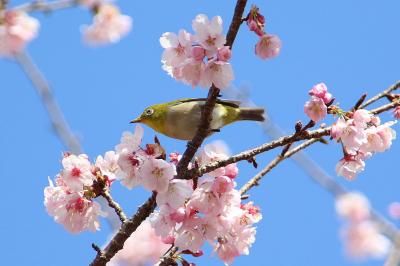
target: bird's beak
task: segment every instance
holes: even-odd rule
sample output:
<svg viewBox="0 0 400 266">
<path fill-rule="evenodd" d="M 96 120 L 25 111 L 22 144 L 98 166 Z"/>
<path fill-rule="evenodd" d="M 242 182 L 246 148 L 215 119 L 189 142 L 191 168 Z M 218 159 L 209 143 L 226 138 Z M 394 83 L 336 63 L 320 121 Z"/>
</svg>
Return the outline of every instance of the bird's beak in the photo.
<svg viewBox="0 0 400 266">
<path fill-rule="evenodd" d="M 140 117 L 139 117 L 137 118 L 136 118 L 130 121 L 130 123 L 138 123 L 142 121 Z"/>
</svg>

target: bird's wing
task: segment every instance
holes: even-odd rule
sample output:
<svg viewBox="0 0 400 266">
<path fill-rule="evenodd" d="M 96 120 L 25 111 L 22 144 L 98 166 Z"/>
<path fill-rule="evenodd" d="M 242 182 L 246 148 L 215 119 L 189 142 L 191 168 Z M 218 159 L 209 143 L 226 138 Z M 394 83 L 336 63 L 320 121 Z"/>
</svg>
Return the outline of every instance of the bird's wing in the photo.
<svg viewBox="0 0 400 266">
<path fill-rule="evenodd" d="M 241 103 L 240 101 L 228 100 L 221 99 L 217 99 L 216 103 L 222 104 L 223 105 L 232 107 L 237 108 L 239 107 Z M 182 99 L 171 102 L 170 106 L 177 105 L 183 103 L 191 102 L 196 101 L 204 101 L 204 102 L 208 99 L 206 98 L 185 98 L 187 99 Z"/>
</svg>

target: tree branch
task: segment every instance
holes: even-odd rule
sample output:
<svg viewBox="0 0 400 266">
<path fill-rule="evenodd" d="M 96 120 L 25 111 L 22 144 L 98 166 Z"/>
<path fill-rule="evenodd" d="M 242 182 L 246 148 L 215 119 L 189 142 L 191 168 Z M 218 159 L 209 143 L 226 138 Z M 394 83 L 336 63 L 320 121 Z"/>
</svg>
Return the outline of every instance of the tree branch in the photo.
<svg viewBox="0 0 400 266">
<path fill-rule="evenodd" d="M 397 81 L 396 83 L 391 86 L 387 89 L 376 95 L 370 99 L 360 106 L 361 109 L 363 109 L 373 103 L 386 96 L 393 91 L 398 89 L 399 87 L 400 89 L 400 81 Z"/>
<path fill-rule="evenodd" d="M 282 137 L 257 147 L 240 153 L 223 160 L 216 161 L 195 169 L 190 170 L 191 177 L 192 176 L 196 175 L 201 176 L 218 168 L 223 167 L 236 162 L 249 159 L 259 154 L 287 144 L 302 140 L 317 138 L 320 138 L 324 136 L 328 136 L 330 133 L 330 127 L 325 128 L 313 130 L 308 132 L 308 134 L 296 135 L 296 133 L 291 135 Z"/>
<path fill-rule="evenodd" d="M 127 221 L 127 217 L 118 203 L 114 201 L 109 192 L 110 191 L 104 190 L 99 194 L 104 198 L 105 198 L 109 206 L 115 210 L 115 212 L 118 216 L 121 222 L 124 223 Z"/>
<path fill-rule="evenodd" d="M 268 173 L 281 162 L 286 159 L 290 157 L 296 153 L 319 141 L 321 139 L 317 139 L 315 138 L 306 141 L 285 153 L 284 155 L 280 154 L 273 160 L 262 170 L 251 179 L 244 185 L 243 185 L 239 191 L 242 196 L 244 194 L 253 187 L 259 185 L 259 182 L 263 176 L 264 176 Z"/>
<path fill-rule="evenodd" d="M 330 135 L 330 131 L 331 127 L 325 127 L 327 128 L 318 129 L 311 131 L 306 131 L 299 135 L 299 134 L 294 133 L 291 135 L 285 136 L 264 144 L 255 148 L 245 151 L 233 156 L 223 160 L 216 161 L 200 167 L 197 169 L 192 169 L 188 172 L 188 176 L 192 177 L 196 175 L 201 176 L 207 173 L 217 169 L 239 161 L 246 160 L 250 159 L 259 154 L 273 149 L 282 146 L 302 140 L 317 138 Z M 370 113 L 375 114 L 379 114 L 400 105 L 400 102 L 395 101 L 388 104 L 382 106 L 375 109 L 370 110 Z"/>
<path fill-rule="evenodd" d="M 154 191 L 152 195 L 143 205 L 142 204 L 132 218 L 128 220 L 122 224 L 119 230 L 109 243 L 102 251 L 98 253 L 93 261 L 90 265 L 93 266 L 102 266 L 106 265 L 117 252 L 122 249 L 124 244 L 127 239 L 139 226 L 154 210 L 156 206 L 156 194 Z"/>
<path fill-rule="evenodd" d="M 64 9 L 72 7 L 79 5 L 80 0 L 62 0 L 54 1 L 50 2 L 37 0 L 30 3 L 26 3 L 12 8 L 12 10 L 15 10 L 28 13 L 31 12 L 44 12 L 46 13 L 62 9 Z"/>
<path fill-rule="evenodd" d="M 78 139 L 73 133 L 70 128 L 55 98 L 54 97 L 49 84 L 45 78 L 32 59 L 26 51 L 23 51 L 15 55 L 16 60 L 32 83 L 37 92 L 38 93 L 48 115 L 52 126 L 56 135 L 69 151 L 75 154 L 79 154 L 83 152 L 82 148 Z"/>
</svg>

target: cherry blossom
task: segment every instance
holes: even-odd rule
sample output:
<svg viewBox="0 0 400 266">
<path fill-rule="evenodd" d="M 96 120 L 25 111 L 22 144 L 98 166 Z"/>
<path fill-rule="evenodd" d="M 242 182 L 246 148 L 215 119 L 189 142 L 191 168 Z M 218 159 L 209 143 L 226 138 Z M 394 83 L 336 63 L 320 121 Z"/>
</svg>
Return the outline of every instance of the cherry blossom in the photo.
<svg viewBox="0 0 400 266">
<path fill-rule="evenodd" d="M 281 41 L 278 36 L 274 35 L 264 34 L 265 35 L 261 36 L 255 47 L 255 51 L 256 55 L 260 57 L 262 59 L 267 59 L 276 57 L 279 55 L 281 47 Z"/>
<path fill-rule="evenodd" d="M 346 149 L 346 152 L 350 154 L 356 154 L 360 147 L 367 142 L 366 134 L 363 127 L 356 126 L 353 122 L 353 119 L 348 119 L 347 121 L 343 118 L 339 118 L 336 123 L 332 127 L 331 132 L 331 136 L 336 140 L 340 140 Z"/>
<path fill-rule="evenodd" d="M 140 184 L 140 180 L 138 175 L 138 171 L 140 166 L 144 159 L 140 152 L 140 145 L 143 135 L 143 128 L 140 126 L 136 126 L 134 133 L 128 132 L 124 132 L 121 139 L 121 143 L 115 147 L 116 153 L 118 157 L 117 163 L 120 171 L 117 170 L 117 177 L 123 185 L 130 189 Z"/>
<path fill-rule="evenodd" d="M 337 175 L 342 176 L 350 180 L 354 179 L 358 173 L 364 171 L 365 166 L 365 162 L 358 156 L 346 156 L 338 162 L 336 166 L 336 171 Z"/>
<path fill-rule="evenodd" d="M 364 259 L 370 257 L 377 258 L 381 258 L 385 257 L 388 253 L 390 246 L 390 241 L 386 237 L 379 233 L 377 226 L 373 223 L 369 221 L 367 221 L 357 224 L 353 224 L 346 228 L 343 232 L 343 238 L 345 242 L 346 251 L 349 256 L 355 259 Z"/>
<path fill-rule="evenodd" d="M 159 209 L 153 212 L 150 217 L 149 220 L 155 230 L 156 234 L 164 238 L 168 236 L 172 236 L 172 234 L 175 228 L 176 223 L 177 222 L 172 219 L 170 215 L 172 210 L 169 206 L 165 205 L 161 205 Z"/>
<path fill-rule="evenodd" d="M 355 111 L 353 115 L 353 122 L 356 127 L 362 128 L 366 128 L 368 123 L 371 122 L 372 118 L 372 114 L 367 110 L 363 109 L 358 109 L 360 110 Z"/>
<path fill-rule="evenodd" d="M 168 32 L 164 33 L 160 38 L 160 42 L 161 46 L 165 49 L 162 56 L 162 60 L 163 64 L 168 65 L 175 67 L 179 67 L 179 65 L 183 63 L 190 55 L 192 48 L 192 38 L 191 34 L 182 29 L 181 29 L 178 36 L 174 33 Z"/>
<path fill-rule="evenodd" d="M 202 151 L 199 156 L 199 162 L 202 166 L 219 160 L 223 160 L 229 157 L 229 151 L 227 146 L 221 141 L 216 141 L 206 145 Z M 216 177 L 224 175 L 233 178 L 238 174 L 238 169 L 234 163 L 225 167 L 221 167 L 207 174 L 211 176 Z"/>
<path fill-rule="evenodd" d="M 332 99 L 332 94 L 328 92 L 327 85 L 326 87 L 325 83 L 319 83 L 315 85 L 314 85 L 310 91 L 309 92 L 310 95 L 313 96 L 320 98 L 324 101 L 325 104 L 328 104 Z"/>
<path fill-rule="evenodd" d="M 0 56 L 11 57 L 18 52 L 24 49 L 29 42 L 36 37 L 40 25 L 38 21 L 34 18 L 27 15 L 26 13 L 17 11 L 9 10 L 11 11 L 0 12 Z"/>
<path fill-rule="evenodd" d="M 225 46 L 225 37 L 222 33 L 222 20 L 220 16 L 215 17 L 210 21 L 206 15 L 200 14 L 193 21 L 192 26 L 195 33 L 192 35 L 185 30 L 181 29 L 178 34 L 167 32 L 162 35 L 160 39 L 160 43 L 164 50 L 161 61 L 163 69 L 172 77 L 194 87 L 198 86 L 208 88 L 213 84 L 220 89 L 228 88 L 234 77 L 232 66 L 228 62 L 231 56 L 230 47 Z"/>
<path fill-rule="evenodd" d="M 180 67 L 182 68 L 174 68 L 175 72 L 173 72 L 171 76 L 179 80 L 181 80 L 185 83 L 190 85 L 193 87 L 200 85 L 206 65 L 203 61 L 199 61 L 194 58 L 190 58 L 186 60 L 186 62 Z"/>
<path fill-rule="evenodd" d="M 92 166 L 86 154 L 82 154 L 78 156 L 74 155 L 69 155 L 63 158 L 62 163 L 64 168 L 61 174 L 61 177 L 70 190 L 78 192 L 83 191 L 85 186 L 91 186 L 95 178 L 92 172 Z"/>
<path fill-rule="evenodd" d="M 258 206 L 254 206 L 254 203 L 251 201 L 245 204 L 241 204 L 240 208 L 243 210 L 244 210 L 243 217 L 246 220 L 246 224 L 250 224 L 257 223 L 262 219 L 262 215 Z"/>
<path fill-rule="evenodd" d="M 174 244 L 182 250 L 190 250 L 194 252 L 199 251 L 204 242 L 204 237 L 201 225 L 202 219 L 197 218 L 185 220 L 182 225 L 177 231 L 176 234 L 176 239 Z"/>
<path fill-rule="evenodd" d="M 217 214 L 221 213 L 223 206 L 218 195 L 215 194 L 213 190 L 213 182 L 208 181 L 203 183 L 199 185 L 193 193 L 187 205 L 192 209 L 204 213 L 217 215 Z"/>
<path fill-rule="evenodd" d="M 162 205 L 166 204 L 172 208 L 174 209 L 178 209 L 178 208 L 183 206 L 186 200 L 189 199 L 193 191 L 193 187 L 192 183 L 188 180 L 184 180 L 174 179 L 175 180 L 171 180 L 168 186 L 168 190 L 166 192 L 162 193 L 158 193 L 157 196 L 156 200 L 158 205 Z"/>
<path fill-rule="evenodd" d="M 150 263 L 152 265 L 167 251 L 170 245 L 164 244 L 160 237 L 156 235 L 153 228 L 148 220 L 146 220 L 140 224 L 140 225 L 124 243 L 124 248 L 117 253 L 111 260 L 107 265 L 112 266 L 118 266 L 122 265 L 129 266 L 146 265 Z"/>
<path fill-rule="evenodd" d="M 164 193 L 168 191 L 169 183 L 172 178 L 176 175 L 175 165 L 167 162 L 163 160 L 151 158 L 145 161 L 139 170 L 139 173 L 141 180 L 142 185 L 147 189 L 152 191 L 156 191 L 159 193 Z M 173 201 L 170 202 L 173 203 Z"/>
<path fill-rule="evenodd" d="M 218 51 L 217 56 L 218 60 L 227 62 L 231 57 L 231 48 L 230 50 L 229 46 L 225 46 L 221 48 Z"/>
<path fill-rule="evenodd" d="M 205 66 L 199 85 L 203 87 L 209 87 L 213 84 L 219 88 L 227 88 L 230 84 L 234 78 L 233 70 L 231 64 L 224 61 L 210 60 Z"/>
<path fill-rule="evenodd" d="M 327 108 L 324 102 L 321 98 L 315 97 L 313 96 L 310 100 L 305 103 L 304 107 L 304 111 L 310 118 L 312 120 L 315 122 L 322 120 L 326 117 L 327 113 Z"/>
<path fill-rule="evenodd" d="M 50 179 L 49 182 L 49 186 L 45 187 L 44 194 L 45 198 L 44 203 L 49 214 L 54 217 L 54 220 L 64 226 L 66 230 L 72 233 L 79 233 L 86 230 L 94 231 L 99 230 L 99 225 L 98 216 L 105 216 L 105 213 L 101 211 L 100 206 L 98 203 L 84 197 L 81 193 L 75 192 L 70 192 L 67 187 L 59 186 L 54 186 Z"/>
<path fill-rule="evenodd" d="M 387 123 L 377 126 L 378 127 L 372 126 L 365 130 L 366 134 L 367 142 L 360 147 L 360 150 L 365 153 L 372 152 L 383 152 L 391 147 L 392 142 L 396 137 L 396 132 L 390 127 L 396 123 L 394 122 L 387 122 Z"/>
<path fill-rule="evenodd" d="M 103 158 L 100 154 L 97 158 L 95 164 L 96 167 L 99 167 L 103 175 L 107 176 L 107 177 L 109 181 L 113 181 L 117 178 L 116 175 L 120 170 L 118 163 L 119 156 L 114 152 L 116 151 L 109 151 L 105 153 L 105 154 Z"/>
<path fill-rule="evenodd" d="M 200 44 L 207 50 L 209 50 L 216 53 L 218 49 L 223 47 L 226 41 L 225 36 L 221 34 L 223 29 L 222 24 L 222 19 L 220 16 L 216 16 L 210 21 L 207 16 L 203 14 L 198 14 L 192 23 L 192 27 L 196 34 L 195 37 L 196 41 Z"/>
<path fill-rule="evenodd" d="M 338 196 L 335 203 L 336 211 L 338 215 L 345 219 L 349 220 L 353 222 L 359 222 L 369 218 L 370 216 L 370 204 L 367 198 L 363 194 L 356 192 L 349 192 Z"/>
<path fill-rule="evenodd" d="M 131 29 L 132 25 L 132 19 L 128 16 L 122 15 L 116 6 L 111 4 L 102 4 L 97 8 L 97 12 L 93 19 L 93 24 L 89 26 L 83 26 L 82 31 L 84 36 L 84 40 L 89 44 L 94 45 L 100 45 L 104 44 L 115 43 L 128 34 Z"/>
</svg>

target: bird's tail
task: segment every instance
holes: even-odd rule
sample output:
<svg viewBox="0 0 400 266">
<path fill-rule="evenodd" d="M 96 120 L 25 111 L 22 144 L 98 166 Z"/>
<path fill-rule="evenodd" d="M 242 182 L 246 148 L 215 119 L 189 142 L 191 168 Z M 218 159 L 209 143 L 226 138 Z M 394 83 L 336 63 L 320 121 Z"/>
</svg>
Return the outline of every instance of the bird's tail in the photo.
<svg viewBox="0 0 400 266">
<path fill-rule="evenodd" d="M 239 120 L 244 120 L 261 121 L 265 121 L 264 112 L 266 111 L 262 108 L 255 108 L 245 107 L 241 107 L 240 110 L 239 116 Z"/>
</svg>

